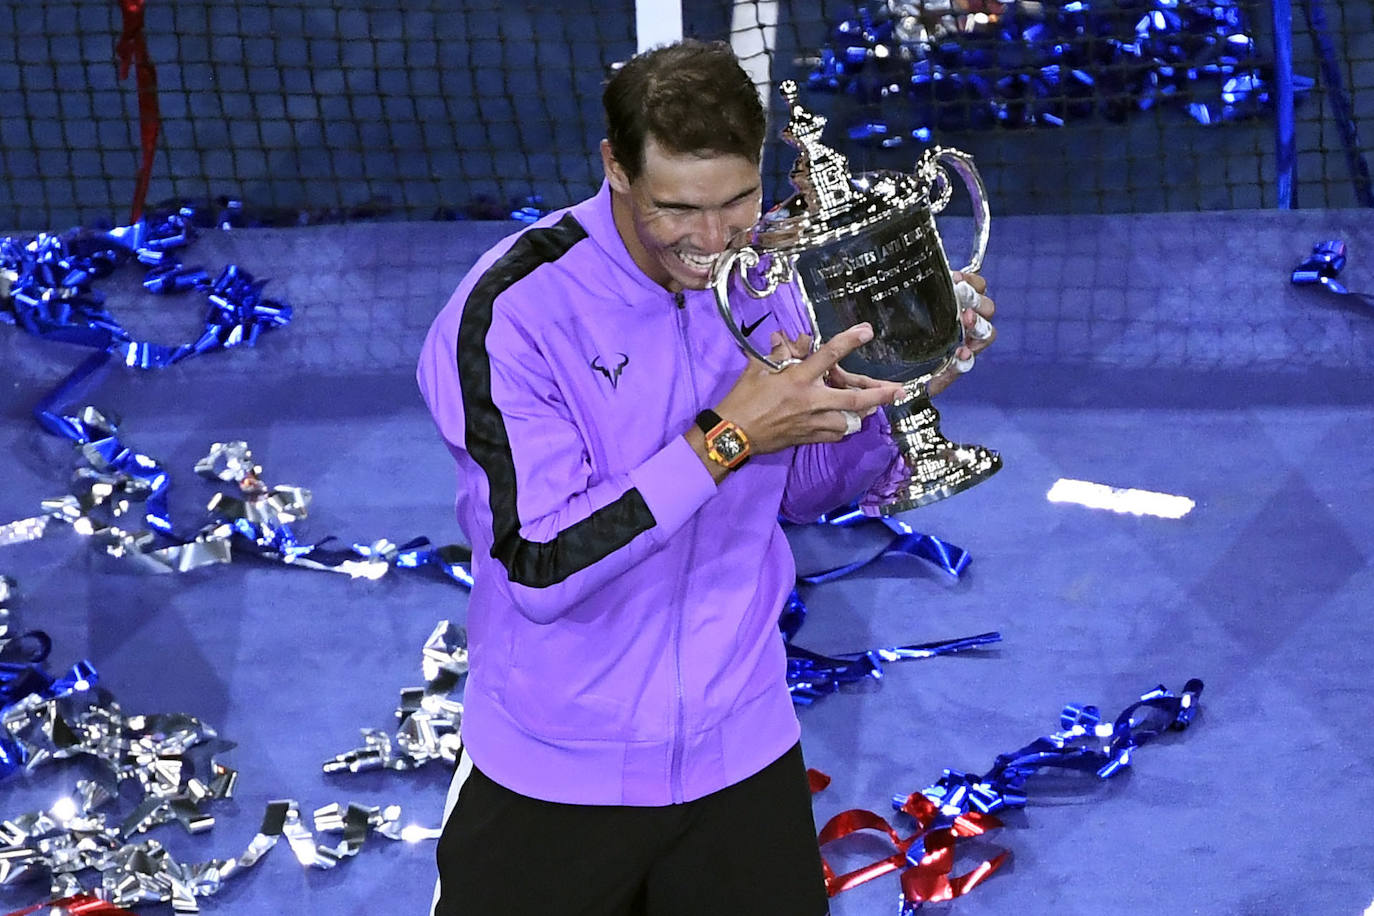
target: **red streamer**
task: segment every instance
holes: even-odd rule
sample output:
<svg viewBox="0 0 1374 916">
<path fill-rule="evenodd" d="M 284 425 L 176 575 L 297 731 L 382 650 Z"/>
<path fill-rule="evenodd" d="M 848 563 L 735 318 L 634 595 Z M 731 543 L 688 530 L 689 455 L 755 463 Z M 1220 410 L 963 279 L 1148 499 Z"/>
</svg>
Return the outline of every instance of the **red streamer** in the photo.
<svg viewBox="0 0 1374 916">
<path fill-rule="evenodd" d="M 978 836 L 1002 826 L 1001 821 L 992 815 L 974 811 L 962 814 L 947 826 L 931 829 L 939 813 L 938 806 L 919 792 L 910 795 L 900 810 L 917 820 L 918 831 L 903 839 L 886 819 L 871 811 L 852 809 L 836 815 L 819 831 L 818 842 L 821 847 L 859 831 L 870 830 L 885 834 L 896 850 L 894 854 L 869 863 L 845 874 L 837 875 L 823 857 L 822 861 L 828 895 L 832 896 L 893 871 L 900 871 L 904 898 L 909 905 L 949 900 L 964 894 L 991 875 L 1007 861 L 1009 853 L 1004 851 L 963 874 L 951 877 L 957 838 Z M 907 854 L 919 840 L 926 852 L 919 862 L 913 865 Z"/>
<path fill-rule="evenodd" d="M 123 30 L 116 46 L 119 80 L 126 79 L 132 66 L 136 75 L 140 127 L 141 161 L 131 210 L 130 223 L 135 222 L 142 216 L 150 181 L 157 141 L 160 131 L 160 115 L 157 98 L 157 77 L 148 50 L 144 28 L 145 0 L 118 0 L 123 16 Z"/>
<path fill-rule="evenodd" d="M 89 894 L 81 894 L 34 905 L 6 914 L 6 916 L 27 916 L 43 909 L 53 913 L 64 912 L 70 916 L 135 916 L 132 911 L 122 908 Z M 47 916 L 46 911 L 42 916 Z"/>
</svg>

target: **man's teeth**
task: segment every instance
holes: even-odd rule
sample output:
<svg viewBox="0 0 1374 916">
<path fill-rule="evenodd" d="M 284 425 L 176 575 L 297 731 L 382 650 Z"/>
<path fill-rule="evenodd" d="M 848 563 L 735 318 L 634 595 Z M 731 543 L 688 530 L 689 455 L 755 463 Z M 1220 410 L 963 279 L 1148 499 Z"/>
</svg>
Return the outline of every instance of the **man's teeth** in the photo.
<svg viewBox="0 0 1374 916">
<path fill-rule="evenodd" d="M 678 251 L 677 254 L 680 259 L 690 267 L 700 270 L 705 270 L 710 268 L 715 260 L 715 255 L 699 255 Z"/>
</svg>

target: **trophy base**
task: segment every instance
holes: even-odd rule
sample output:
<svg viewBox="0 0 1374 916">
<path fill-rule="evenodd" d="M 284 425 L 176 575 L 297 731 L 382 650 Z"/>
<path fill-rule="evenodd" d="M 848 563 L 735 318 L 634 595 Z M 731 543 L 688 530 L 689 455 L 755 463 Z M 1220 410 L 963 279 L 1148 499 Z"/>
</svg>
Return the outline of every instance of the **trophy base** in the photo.
<svg viewBox="0 0 1374 916">
<path fill-rule="evenodd" d="M 887 409 L 893 435 L 912 476 L 890 493 L 885 493 L 877 502 L 860 504 L 862 511 L 869 516 L 887 516 L 928 505 L 959 493 L 987 479 L 1001 469 L 1002 461 L 998 453 L 980 445 L 957 444 L 945 438 L 939 429 L 939 413 L 932 405 L 923 387 L 916 395 Z"/>
</svg>

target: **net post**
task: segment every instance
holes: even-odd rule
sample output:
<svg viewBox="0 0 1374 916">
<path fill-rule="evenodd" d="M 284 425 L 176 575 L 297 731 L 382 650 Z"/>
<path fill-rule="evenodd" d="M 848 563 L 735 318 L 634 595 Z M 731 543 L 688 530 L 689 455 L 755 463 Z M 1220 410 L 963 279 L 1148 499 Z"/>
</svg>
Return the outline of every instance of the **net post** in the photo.
<svg viewBox="0 0 1374 916">
<path fill-rule="evenodd" d="M 635 0 L 637 53 L 641 53 L 651 48 L 680 40 L 683 36 L 683 18 L 680 0 Z"/>
<path fill-rule="evenodd" d="M 733 50 L 758 90 L 765 112 L 769 111 L 773 89 L 772 66 L 778 23 L 778 0 L 733 0 L 730 39 Z"/>
<path fill-rule="evenodd" d="M 1278 209 L 1292 209 L 1297 206 L 1296 167 L 1292 41 L 1292 17 L 1291 0 L 1272 0 L 1275 59 L 1276 103 L 1276 166 Z"/>
</svg>

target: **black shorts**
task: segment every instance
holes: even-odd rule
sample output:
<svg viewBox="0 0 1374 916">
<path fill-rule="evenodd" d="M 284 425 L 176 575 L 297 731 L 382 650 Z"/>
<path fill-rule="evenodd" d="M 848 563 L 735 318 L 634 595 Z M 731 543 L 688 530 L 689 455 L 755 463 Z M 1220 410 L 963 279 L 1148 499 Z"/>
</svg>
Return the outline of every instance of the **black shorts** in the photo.
<svg viewBox="0 0 1374 916">
<path fill-rule="evenodd" d="M 446 819 L 437 850 L 439 876 L 434 913 L 438 916 L 629 916 L 823 916 L 828 907 L 806 773 L 799 743 L 760 773 L 701 799 L 665 807 L 569 805 L 532 799 L 498 785 L 475 768 L 466 753 L 460 754 L 456 801 Z"/>
</svg>

